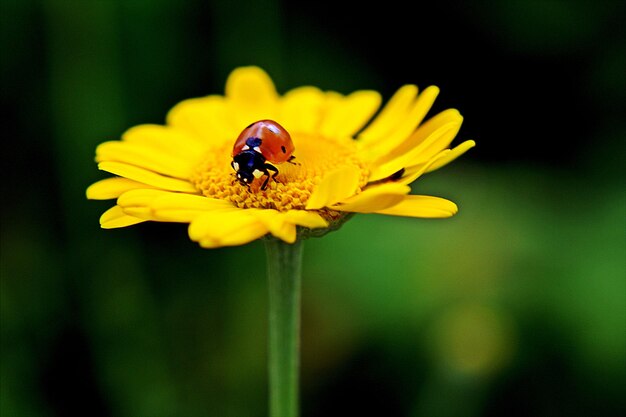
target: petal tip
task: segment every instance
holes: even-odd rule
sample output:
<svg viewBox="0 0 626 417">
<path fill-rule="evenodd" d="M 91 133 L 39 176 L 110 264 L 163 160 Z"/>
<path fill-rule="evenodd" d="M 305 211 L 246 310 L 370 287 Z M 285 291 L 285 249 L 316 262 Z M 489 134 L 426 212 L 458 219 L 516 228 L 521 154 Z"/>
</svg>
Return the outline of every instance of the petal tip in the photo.
<svg viewBox="0 0 626 417">
<path fill-rule="evenodd" d="M 95 199 L 94 196 L 93 188 L 94 184 L 91 184 L 91 185 L 87 187 L 85 191 L 85 195 L 86 199 L 90 200 L 94 200 Z"/>
</svg>

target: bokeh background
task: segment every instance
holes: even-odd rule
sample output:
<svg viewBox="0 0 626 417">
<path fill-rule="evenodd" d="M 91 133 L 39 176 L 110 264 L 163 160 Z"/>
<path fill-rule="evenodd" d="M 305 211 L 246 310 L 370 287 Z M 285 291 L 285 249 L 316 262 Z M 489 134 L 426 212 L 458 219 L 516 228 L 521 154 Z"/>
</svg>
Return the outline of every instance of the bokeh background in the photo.
<svg viewBox="0 0 626 417">
<path fill-rule="evenodd" d="M 281 93 L 305 83 L 344 93 L 363 88 L 379 90 L 387 100 L 404 83 L 440 86 L 441 93 L 432 113 L 454 106 L 466 117 L 459 139 L 476 139 L 479 145 L 455 163 L 414 183 L 414 192 L 449 197 L 461 207 L 457 217 L 441 221 L 357 215 L 338 232 L 306 242 L 303 292 L 302 416 L 619 416 L 626 414 L 626 206 L 624 157 L 626 82 L 625 2 L 558 1 L 478 2 L 453 6 L 445 2 L 387 2 L 341 7 L 339 2 L 156 0 L 65 1 L 5 0 L 1 1 L 2 151 L 0 416 L 110 416 L 131 417 L 262 416 L 266 414 L 266 293 L 264 251 L 259 241 L 236 249 L 202 250 L 188 239 L 184 225 L 150 224 L 110 231 L 99 230 L 98 218 L 110 203 L 85 200 L 85 187 L 107 175 L 98 171 L 93 160 L 96 144 L 116 138 L 127 128 L 140 123 L 163 123 L 166 111 L 182 99 L 222 92 L 226 76 L 235 66 L 257 64 L 269 71 Z"/>
</svg>

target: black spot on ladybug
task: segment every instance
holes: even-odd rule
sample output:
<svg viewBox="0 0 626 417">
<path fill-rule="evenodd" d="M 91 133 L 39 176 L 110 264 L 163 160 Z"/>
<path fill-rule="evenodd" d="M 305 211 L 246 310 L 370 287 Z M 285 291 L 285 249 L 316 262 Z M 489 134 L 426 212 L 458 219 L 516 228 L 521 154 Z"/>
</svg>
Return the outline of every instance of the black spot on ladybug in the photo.
<svg viewBox="0 0 626 417">
<path fill-rule="evenodd" d="M 281 149 L 283 153 L 286 153 L 286 149 L 284 145 L 281 145 Z"/>
<path fill-rule="evenodd" d="M 250 147 L 250 148 L 254 148 L 260 146 L 262 142 L 262 141 L 260 138 L 256 137 L 249 137 L 246 141 L 246 145 Z"/>
</svg>

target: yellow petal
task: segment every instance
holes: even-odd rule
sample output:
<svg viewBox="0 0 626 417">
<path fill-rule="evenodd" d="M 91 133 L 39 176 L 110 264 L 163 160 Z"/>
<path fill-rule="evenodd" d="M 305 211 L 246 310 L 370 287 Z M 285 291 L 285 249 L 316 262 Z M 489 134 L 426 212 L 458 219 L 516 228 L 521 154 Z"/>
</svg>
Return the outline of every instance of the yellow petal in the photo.
<svg viewBox="0 0 626 417">
<path fill-rule="evenodd" d="M 419 89 L 414 85 L 405 85 L 398 90 L 392 97 L 371 124 L 358 135 L 358 140 L 363 144 L 378 141 L 394 128 L 405 118 L 409 108 L 417 95 Z"/>
<path fill-rule="evenodd" d="M 388 183 L 384 184 L 368 187 L 362 192 L 341 202 L 341 203 L 330 207 L 339 211 L 343 211 L 365 213 L 375 212 L 392 206 L 397 204 L 404 199 L 406 194 L 410 193 L 410 187 L 402 184 L 394 183 Z"/>
<path fill-rule="evenodd" d="M 287 221 L 287 219 L 282 213 L 275 210 L 264 209 L 258 210 L 252 210 L 247 211 L 261 221 L 266 226 L 268 231 L 274 236 L 288 243 L 294 243 L 296 239 L 296 228 L 294 223 Z"/>
<path fill-rule="evenodd" d="M 186 159 L 160 150 L 146 145 L 134 143 L 118 141 L 109 141 L 99 145 L 96 150 L 96 162 L 113 161 L 120 162 L 140 167 L 151 171 L 182 179 L 188 179 L 198 161 L 198 156 L 192 159 Z"/>
<path fill-rule="evenodd" d="M 328 222 L 317 213 L 309 211 L 301 210 L 292 210 L 282 213 L 288 221 L 293 223 L 297 225 L 313 229 L 314 228 L 323 228 L 328 227 Z"/>
<path fill-rule="evenodd" d="M 192 221 L 197 217 L 207 212 L 217 210 L 233 208 L 232 204 L 224 200 L 214 199 L 196 195 L 176 193 L 169 193 L 168 195 L 157 198 L 150 205 L 152 211 L 152 215 L 159 221 L 177 222 L 187 223 Z"/>
<path fill-rule="evenodd" d="M 446 149 L 440 152 L 425 163 L 421 163 L 416 165 L 410 166 L 406 168 L 402 178 L 397 181 L 398 183 L 409 184 L 419 178 L 422 174 L 427 173 L 444 166 L 460 156 L 468 150 L 475 146 L 475 142 L 472 140 L 467 140 L 453 149 Z"/>
<path fill-rule="evenodd" d="M 325 95 L 322 91 L 315 87 L 309 86 L 305 86 L 291 90 L 285 94 L 281 101 L 281 111 L 280 122 L 289 133 L 301 133 L 310 134 L 315 133 L 321 118 L 323 106 L 325 102 Z"/>
<path fill-rule="evenodd" d="M 368 159 L 372 159 L 390 154 L 392 150 L 396 149 L 409 138 L 422 121 L 431 107 L 439 92 L 438 88 L 434 86 L 430 86 L 423 91 L 401 120 L 397 121 L 396 126 L 383 137 L 379 137 L 377 141 L 369 141 L 365 146 L 361 145 L 366 155 L 369 155 Z"/>
<path fill-rule="evenodd" d="M 447 125 L 461 125 L 463 118 L 456 109 L 447 109 L 428 120 L 413 133 L 400 143 L 394 144 L 386 141 L 382 143 L 386 147 L 377 147 L 374 151 L 370 151 L 370 159 L 375 160 L 374 165 L 380 165 L 409 152 L 418 146 L 433 134 L 434 132 Z M 373 152 L 379 153 L 375 156 Z"/>
<path fill-rule="evenodd" d="M 122 208 L 118 206 L 114 206 L 102 214 L 100 218 L 100 224 L 102 228 L 106 229 L 119 228 L 129 226 L 140 223 L 146 220 L 127 215 L 123 212 Z"/>
<path fill-rule="evenodd" d="M 185 131 L 188 137 L 195 138 L 198 145 L 203 146 L 214 143 L 222 143 L 226 141 L 233 141 L 242 130 L 238 120 L 230 111 L 224 97 L 214 95 L 205 97 L 189 99 L 179 103 L 170 110 L 167 116 L 167 124 L 175 129 Z"/>
<path fill-rule="evenodd" d="M 357 167 L 351 166 L 345 166 L 331 172 L 324 176 L 320 183 L 316 186 L 308 201 L 306 206 L 307 210 L 311 210 L 320 209 L 334 204 L 355 194 L 359 185 L 360 171 Z"/>
<path fill-rule="evenodd" d="M 117 200 L 118 205 L 124 208 L 129 207 L 136 207 L 140 206 L 149 207 L 157 198 L 170 196 L 175 193 L 158 189 L 138 189 L 132 190 L 123 193 Z"/>
<path fill-rule="evenodd" d="M 239 67 L 231 72 L 227 80 L 226 87 L 226 96 L 230 109 L 236 117 L 236 121 L 240 126 L 240 131 L 249 124 L 260 119 L 275 119 L 277 110 L 278 96 L 273 82 L 266 72 L 257 66 Z"/>
<path fill-rule="evenodd" d="M 319 131 L 322 136 L 329 137 L 342 137 L 351 136 L 364 126 L 370 119 L 379 107 L 381 102 L 381 98 L 379 93 L 375 91 L 364 90 L 355 92 L 333 103 L 324 115 Z"/>
<path fill-rule="evenodd" d="M 97 167 L 102 170 L 119 176 L 128 178 L 148 185 L 166 190 L 193 193 L 198 193 L 194 186 L 187 181 L 164 176 L 145 169 L 118 162 L 100 162 Z"/>
<path fill-rule="evenodd" d="M 267 229 L 260 223 L 256 223 L 248 226 L 247 228 L 235 230 L 224 236 L 216 238 L 208 236 L 198 241 L 201 247 L 206 248 L 217 248 L 227 246 L 236 246 L 243 245 L 258 239 L 267 234 Z"/>
<path fill-rule="evenodd" d="M 127 215 L 147 220 L 155 220 L 150 207 L 151 203 L 158 198 L 170 194 L 170 192 L 156 189 L 139 189 L 133 190 L 124 193 L 118 198 L 117 203 Z"/>
<path fill-rule="evenodd" d="M 372 171 L 368 181 L 375 181 L 386 178 L 403 168 L 413 166 L 427 161 L 432 158 L 435 154 L 449 144 L 454 139 L 460 128 L 460 122 L 455 121 L 442 126 L 434 132 L 425 140 L 407 152 L 399 155 L 397 157 L 379 165 L 374 163 L 371 168 Z"/>
<path fill-rule="evenodd" d="M 267 227 L 257 218 L 249 213 L 244 209 L 233 208 L 228 210 L 218 210 L 200 215 L 191 222 L 188 231 L 191 239 L 198 242 L 204 247 L 210 247 L 229 246 L 245 244 L 266 234 L 268 231 Z"/>
<path fill-rule="evenodd" d="M 178 157 L 192 159 L 204 153 L 207 149 L 207 143 L 196 135 L 184 130 L 162 125 L 148 124 L 143 124 L 128 129 L 122 136 L 122 140 L 125 142 L 144 145 Z"/>
<path fill-rule="evenodd" d="M 408 166 L 428 161 L 443 150 L 448 148 L 458 133 L 461 127 L 462 119 L 461 117 L 458 121 L 448 123 L 442 126 L 430 135 L 411 151 L 407 153 L 413 154 L 408 163 Z"/>
<path fill-rule="evenodd" d="M 202 196 L 172 192 L 160 190 L 151 190 L 141 189 L 129 191 L 121 195 L 118 199 L 118 204 L 126 214 L 140 218 L 168 222 L 180 222 L 185 223 L 190 222 L 198 216 L 214 210 L 229 209 L 233 208 L 232 204 L 224 200 L 213 199 Z"/>
<path fill-rule="evenodd" d="M 426 172 L 430 172 L 434 170 L 438 169 L 446 165 L 454 160 L 463 154 L 468 150 L 475 146 L 475 141 L 469 140 L 462 143 L 453 149 L 443 157 L 437 159 L 437 161 L 430 165 L 426 171 Z"/>
<path fill-rule="evenodd" d="M 404 184 L 408 185 L 414 181 L 426 172 L 431 165 L 435 163 L 438 159 L 447 157 L 445 156 L 452 151 L 450 149 L 446 149 L 437 155 L 427 162 L 412 166 L 406 168 L 404 173 L 401 179 L 397 180 L 398 183 Z"/>
<path fill-rule="evenodd" d="M 294 243 L 297 237 L 297 233 L 295 224 L 289 222 L 283 221 L 280 226 L 269 230 L 271 234 L 275 237 L 280 239 L 287 243 Z"/>
<path fill-rule="evenodd" d="M 204 238 L 212 237 L 216 238 L 224 234 L 232 232 L 240 227 L 244 228 L 253 223 L 260 223 L 257 219 L 247 213 L 245 209 L 233 208 L 229 210 L 218 210 L 214 212 L 208 212 L 198 217 L 191 223 L 188 231 L 191 239 L 195 241 L 199 241 Z"/>
<path fill-rule="evenodd" d="M 443 218 L 450 217 L 457 213 L 458 209 L 455 203 L 445 199 L 437 197 L 416 195 L 407 195 L 401 202 L 394 206 L 384 209 L 375 212 L 379 214 L 425 218 Z"/>
<path fill-rule="evenodd" d="M 285 212 L 280 212 L 276 210 L 260 209 L 251 209 L 246 212 L 256 217 L 264 224 L 272 235 L 288 243 L 294 243 L 296 239 L 297 235 L 296 225 L 312 228 L 328 227 L 328 223 L 318 214 L 314 212 L 309 212 L 302 210 L 292 210 Z"/>
<path fill-rule="evenodd" d="M 86 193 L 88 199 L 99 200 L 104 200 L 116 198 L 125 192 L 131 190 L 145 188 L 153 188 L 150 186 L 127 178 L 115 177 L 101 180 L 93 184 L 87 188 Z"/>
</svg>

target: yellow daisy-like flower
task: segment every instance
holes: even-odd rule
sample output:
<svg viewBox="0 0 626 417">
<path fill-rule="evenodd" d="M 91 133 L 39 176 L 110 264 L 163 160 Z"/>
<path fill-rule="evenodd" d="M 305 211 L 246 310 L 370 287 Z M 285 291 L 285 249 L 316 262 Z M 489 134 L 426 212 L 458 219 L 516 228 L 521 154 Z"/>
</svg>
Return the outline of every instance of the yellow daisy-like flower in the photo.
<svg viewBox="0 0 626 417">
<path fill-rule="evenodd" d="M 297 239 L 298 233 L 322 233 L 337 227 L 352 213 L 377 213 L 389 215 L 432 218 L 453 216 L 458 208 L 453 202 L 438 197 L 410 195 L 410 184 L 423 174 L 444 166 L 475 145 L 473 140 L 466 141 L 454 148 L 448 149 L 463 122 L 458 110 L 448 109 L 422 123 L 440 90 L 432 85 L 419 94 L 415 85 L 401 87 L 374 119 L 381 103 L 380 94 L 374 91 L 359 91 L 346 95 L 309 86 L 296 88 L 280 96 L 269 76 L 259 67 L 242 67 L 234 70 L 227 80 L 225 94 L 185 100 L 169 111 L 166 125 L 138 125 L 124 133 L 121 141 L 105 142 L 98 146 L 95 157 L 99 168 L 117 176 L 96 182 L 86 190 L 89 199 L 117 199 L 117 204 L 102 215 L 100 223 L 103 228 L 125 227 L 146 221 L 189 223 L 189 238 L 208 248 L 243 244 L 269 234 L 291 244 Z M 234 141 L 245 127 L 260 119 L 274 119 L 289 132 L 295 146 L 296 164 L 279 164 L 279 173 L 263 191 L 259 180 L 246 187 L 237 181 L 231 164 Z"/>
</svg>

